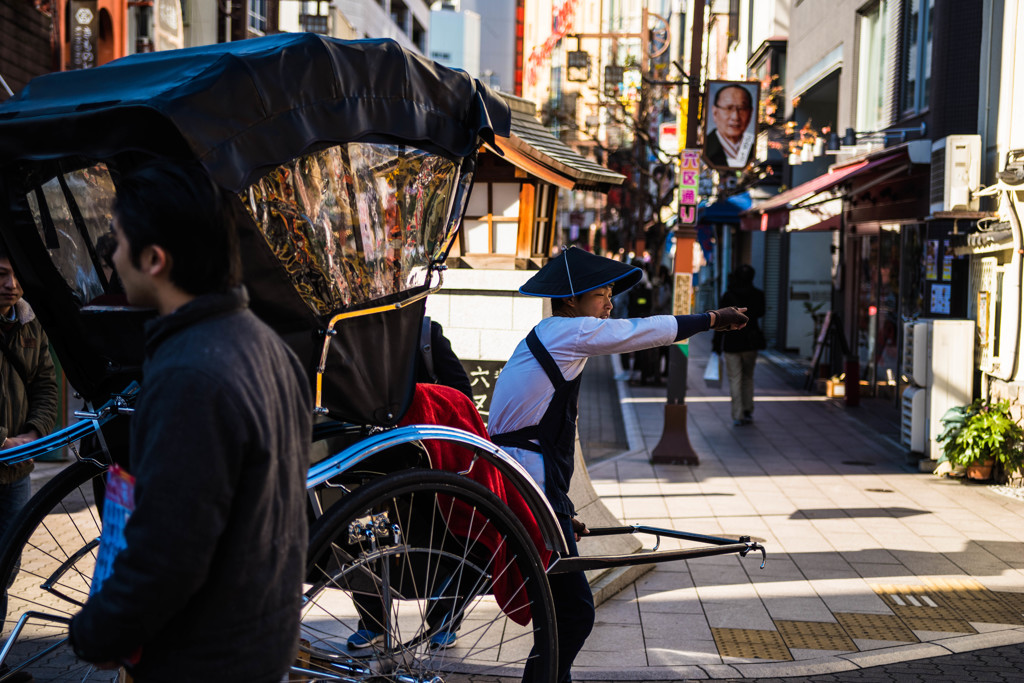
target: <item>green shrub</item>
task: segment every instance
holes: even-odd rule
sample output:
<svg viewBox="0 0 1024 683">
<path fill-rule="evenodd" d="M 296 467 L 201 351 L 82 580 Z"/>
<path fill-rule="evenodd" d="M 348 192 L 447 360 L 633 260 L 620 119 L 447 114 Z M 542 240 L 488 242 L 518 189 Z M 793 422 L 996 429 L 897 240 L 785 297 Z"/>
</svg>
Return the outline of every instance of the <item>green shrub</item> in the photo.
<svg viewBox="0 0 1024 683">
<path fill-rule="evenodd" d="M 1024 429 L 1010 416 L 1008 400 L 994 403 L 978 398 L 968 406 L 960 406 L 949 409 L 941 418 L 943 430 L 936 440 L 943 445 L 943 454 L 939 462 L 947 461 L 952 464 L 966 466 L 983 463 L 989 460 L 998 461 L 1008 473 L 1024 466 Z"/>
</svg>

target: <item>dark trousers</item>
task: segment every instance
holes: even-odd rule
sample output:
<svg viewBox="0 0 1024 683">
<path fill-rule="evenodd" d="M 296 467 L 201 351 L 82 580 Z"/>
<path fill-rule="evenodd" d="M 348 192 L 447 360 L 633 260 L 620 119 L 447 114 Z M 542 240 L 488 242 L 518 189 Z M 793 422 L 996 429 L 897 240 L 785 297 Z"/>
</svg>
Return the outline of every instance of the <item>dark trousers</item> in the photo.
<svg viewBox="0 0 1024 683">
<path fill-rule="evenodd" d="M 558 683 L 567 683 L 571 681 L 571 669 L 573 662 L 593 628 L 595 617 L 595 607 L 592 593 L 584 571 L 561 574 L 549 574 L 548 579 L 554 603 L 558 644 Z M 569 516 L 558 515 L 558 520 L 567 544 L 570 556 L 579 556 L 577 547 Z M 532 651 L 531 658 L 524 669 L 523 683 L 533 683 Z"/>
</svg>

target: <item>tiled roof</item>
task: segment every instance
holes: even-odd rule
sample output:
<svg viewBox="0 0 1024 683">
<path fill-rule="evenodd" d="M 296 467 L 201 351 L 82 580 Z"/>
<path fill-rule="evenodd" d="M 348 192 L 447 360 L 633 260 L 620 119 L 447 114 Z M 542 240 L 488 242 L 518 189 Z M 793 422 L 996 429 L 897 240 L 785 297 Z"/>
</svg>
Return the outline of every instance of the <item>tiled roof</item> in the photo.
<svg viewBox="0 0 1024 683">
<path fill-rule="evenodd" d="M 535 116 L 535 105 L 527 100 L 503 93 L 512 111 L 511 134 L 509 138 L 497 137 L 497 143 L 503 150 L 509 148 L 554 172 L 572 181 L 574 189 L 588 189 L 606 191 L 612 186 L 620 185 L 625 180 L 624 176 L 584 157 L 549 132 Z"/>
</svg>

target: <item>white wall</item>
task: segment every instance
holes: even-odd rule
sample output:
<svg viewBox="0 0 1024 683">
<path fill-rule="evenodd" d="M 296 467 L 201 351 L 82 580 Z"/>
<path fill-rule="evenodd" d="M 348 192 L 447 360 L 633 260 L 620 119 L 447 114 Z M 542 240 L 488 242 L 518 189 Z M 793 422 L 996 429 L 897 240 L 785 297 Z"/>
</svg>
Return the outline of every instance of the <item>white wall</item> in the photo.
<svg viewBox="0 0 1024 683">
<path fill-rule="evenodd" d="M 468 11 L 434 10 L 431 14 L 431 18 L 428 36 L 428 57 L 447 67 L 461 69 L 475 78 L 480 76 L 480 45 L 481 25 L 480 16 L 474 12 Z"/>
<path fill-rule="evenodd" d="M 514 89 L 515 35 L 515 0 L 462 0 L 461 5 L 462 10 L 472 10 L 480 16 L 479 70 L 481 74 L 488 71 L 492 72 L 495 83 L 501 90 L 512 93 Z"/>
<path fill-rule="evenodd" d="M 427 298 L 426 314 L 441 324 L 457 356 L 464 360 L 479 360 L 506 361 L 512 354 L 516 346 L 543 317 L 546 299 L 520 295 L 517 290 L 537 271 L 528 271 L 469 269 L 452 269 L 445 272 L 443 289 Z"/>
<path fill-rule="evenodd" d="M 203 2 L 196 0 L 191 0 L 189 9 L 190 11 L 189 22 L 184 31 L 185 46 L 190 47 L 213 44 L 217 42 L 217 3 Z"/>
</svg>

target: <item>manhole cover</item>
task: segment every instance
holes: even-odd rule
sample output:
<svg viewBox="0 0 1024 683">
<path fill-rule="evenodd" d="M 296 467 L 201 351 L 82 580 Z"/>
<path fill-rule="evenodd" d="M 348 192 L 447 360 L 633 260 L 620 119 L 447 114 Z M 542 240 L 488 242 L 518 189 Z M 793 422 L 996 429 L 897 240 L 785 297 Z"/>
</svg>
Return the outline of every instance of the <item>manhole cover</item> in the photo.
<svg viewBox="0 0 1024 683">
<path fill-rule="evenodd" d="M 893 493 L 894 491 L 889 489 L 881 488 L 869 488 L 864 490 L 868 492 L 883 493 Z"/>
<path fill-rule="evenodd" d="M 842 464 L 852 466 L 862 466 L 866 467 L 870 466 L 874 466 L 876 463 L 872 461 L 854 460 L 849 461 L 842 461 Z"/>
</svg>

